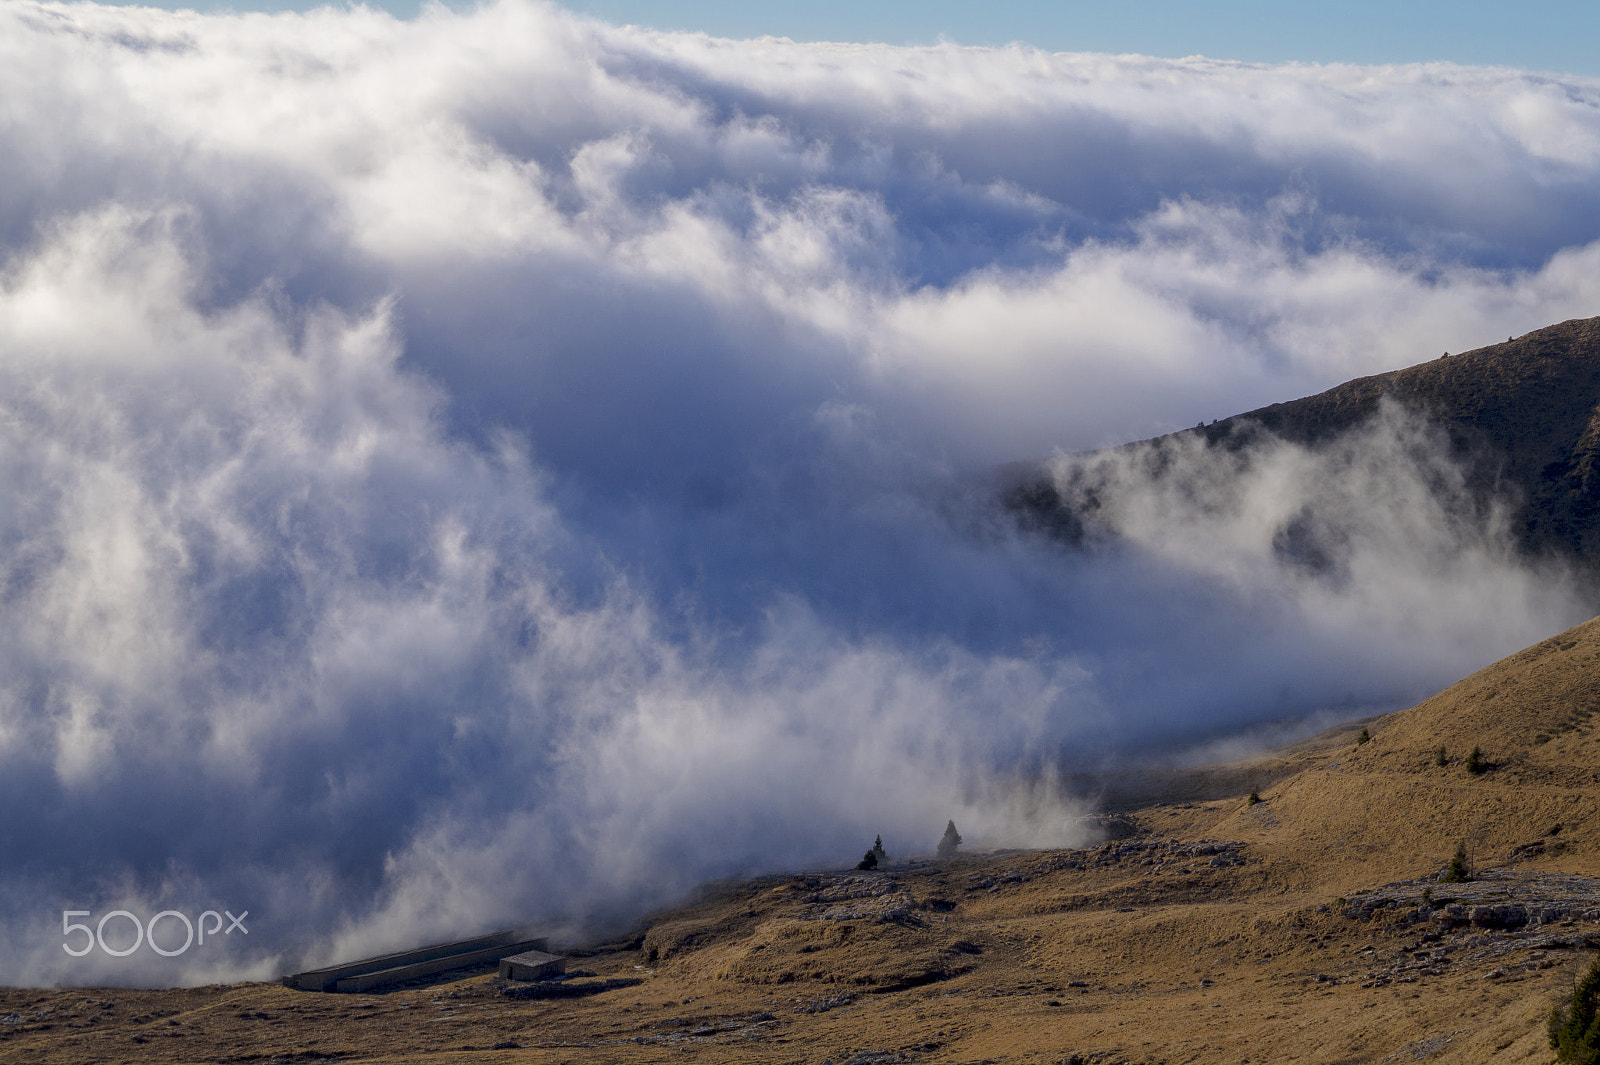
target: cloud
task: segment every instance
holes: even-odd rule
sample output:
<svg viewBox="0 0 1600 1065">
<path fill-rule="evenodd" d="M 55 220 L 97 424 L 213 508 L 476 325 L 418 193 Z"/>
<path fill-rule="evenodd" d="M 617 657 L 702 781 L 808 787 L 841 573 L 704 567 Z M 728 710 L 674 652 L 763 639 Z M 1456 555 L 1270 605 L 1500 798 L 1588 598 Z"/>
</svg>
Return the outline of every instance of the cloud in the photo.
<svg viewBox="0 0 1600 1065">
<path fill-rule="evenodd" d="M 1152 435 L 1581 314 L 1600 296 L 1600 83 L 1460 67 L 1277 67 L 988 49 L 805 45 L 623 30 L 522 0 L 399 21 L 367 9 L 228 16 L 14 1 L 0 17 L 0 798 L 5 810 L 0 978 L 13 982 L 188 982 L 243 976 L 522 921 L 579 933 L 621 922 L 711 876 L 851 860 L 877 832 L 896 854 L 930 849 L 950 816 L 973 846 L 1082 842 L 1086 803 L 1060 786 L 1063 772 L 1307 716 L 1398 705 L 1582 616 L 1557 572 L 1530 568 L 1509 551 L 1505 512 L 1469 499 L 1427 430 L 1392 411 L 1321 455 L 1271 441 L 1230 456 L 1166 444 L 1181 479 L 1151 476 L 1148 451 L 1057 461 L 1064 488 L 1093 479 L 1116 498 L 1100 548 L 1071 553 L 1018 532 L 992 505 L 989 466 Z M 251 910 L 251 934 L 183 955 L 67 956 L 54 912 Z"/>
<path fill-rule="evenodd" d="M 1408 634 L 1427 630 L 1444 638 L 1432 648 L 1439 669 L 1464 675 L 1493 653 L 1508 618 L 1515 629 L 1549 626 L 1577 610 L 1571 573 L 1557 560 L 1535 565 L 1519 557 L 1511 531 L 1514 499 L 1481 497 L 1455 461 L 1445 432 L 1386 399 L 1373 417 L 1314 449 L 1284 441 L 1258 427 L 1241 429 L 1246 441 L 1236 446 L 1208 445 L 1204 434 L 1186 433 L 1087 456 L 1056 456 L 1049 465 L 1058 493 L 1083 518 L 1086 535 L 1136 553 L 1150 565 L 1168 565 L 1253 603 L 1257 613 L 1306 627 L 1289 638 L 1295 646 L 1309 638 L 1326 660 L 1291 664 L 1299 672 L 1337 663 L 1342 647 L 1366 672 L 1402 681 L 1418 648 Z M 1273 654 L 1289 650 L 1269 636 L 1260 645 Z"/>
</svg>

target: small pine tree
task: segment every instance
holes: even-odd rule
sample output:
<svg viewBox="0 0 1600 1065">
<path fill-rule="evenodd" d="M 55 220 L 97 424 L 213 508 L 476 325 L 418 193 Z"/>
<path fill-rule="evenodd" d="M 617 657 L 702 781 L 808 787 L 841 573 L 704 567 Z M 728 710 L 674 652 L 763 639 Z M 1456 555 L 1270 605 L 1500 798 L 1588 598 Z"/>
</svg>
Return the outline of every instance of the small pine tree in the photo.
<svg viewBox="0 0 1600 1065">
<path fill-rule="evenodd" d="M 1479 775 L 1486 771 L 1488 766 L 1483 757 L 1480 747 L 1474 746 L 1466 761 L 1466 768 L 1470 775 Z"/>
<path fill-rule="evenodd" d="M 856 867 L 857 870 L 868 871 L 876 869 L 878 862 L 877 856 L 873 850 L 868 850 Z"/>
<path fill-rule="evenodd" d="M 1247 806 L 1253 806 L 1263 801 L 1260 796 L 1257 790 L 1252 790 L 1247 799 Z"/>
<path fill-rule="evenodd" d="M 1548 1022 L 1549 1043 L 1559 1062 L 1575 1065 L 1600 1065 L 1600 960 L 1597 960 L 1577 985 L 1565 1009 L 1559 1006 L 1552 1010 Z"/>
<path fill-rule="evenodd" d="M 1445 883 L 1463 883 L 1471 880 L 1471 873 L 1467 858 L 1465 846 L 1463 841 L 1458 841 L 1456 849 L 1445 872 L 1439 877 L 1439 881 Z"/>
<path fill-rule="evenodd" d="M 1447 752 L 1445 747 L 1442 745 L 1436 748 L 1434 762 L 1435 766 L 1446 766 L 1448 762 Z"/>
<path fill-rule="evenodd" d="M 880 833 L 875 839 L 871 852 L 876 858 L 879 863 L 887 862 L 889 857 L 883 846 Z"/>
<path fill-rule="evenodd" d="M 1368 743 L 1371 739 L 1368 729 L 1364 727 L 1361 731 L 1357 738 L 1357 742 L 1358 746 Z"/>
<path fill-rule="evenodd" d="M 947 822 L 947 827 L 937 847 L 937 854 L 939 858 L 946 859 L 954 856 L 957 849 L 963 841 L 952 820 Z"/>
</svg>

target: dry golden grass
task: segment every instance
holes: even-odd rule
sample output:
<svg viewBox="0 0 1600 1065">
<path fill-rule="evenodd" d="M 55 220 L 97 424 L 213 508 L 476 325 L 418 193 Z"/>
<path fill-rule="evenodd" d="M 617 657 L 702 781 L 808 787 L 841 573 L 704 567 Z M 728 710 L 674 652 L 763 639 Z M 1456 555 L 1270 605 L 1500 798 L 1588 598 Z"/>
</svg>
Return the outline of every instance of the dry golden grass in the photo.
<svg viewBox="0 0 1600 1065">
<path fill-rule="evenodd" d="M 669 1062 L 1097 1062 L 1549 1062 L 1542 1020 L 1600 944 L 1600 852 L 1595 833 L 1599 775 L 1600 619 L 1506 659 L 1413 708 L 1369 723 L 1371 742 L 1358 745 L 1353 726 L 1279 754 L 1262 772 L 1289 773 L 1248 806 L 1243 794 L 1197 802 L 1195 781 L 1171 781 L 1172 794 L 1131 814 L 1138 836 L 1084 852 L 1011 852 L 905 865 L 870 874 L 824 873 L 709 885 L 698 900 L 656 917 L 642 935 L 571 962 L 599 977 L 638 977 L 642 983 L 582 998 L 524 1002 L 500 995 L 489 974 L 375 996 L 316 995 L 259 983 L 176 991 L 74 990 L 0 991 L 0 1062 Z M 1425 889 L 1438 905 L 1491 891 L 1535 909 L 1554 887 L 1592 899 L 1536 928 L 1492 930 L 1412 920 Z M 1415 883 L 1391 889 L 1402 905 L 1349 917 L 1365 892 L 1439 871 L 1462 838 L 1489 879 L 1461 889 Z M 1463 760 L 1477 744 L 1493 767 L 1473 776 Z M 1249 766 L 1202 774 L 1201 781 L 1248 780 Z"/>
</svg>

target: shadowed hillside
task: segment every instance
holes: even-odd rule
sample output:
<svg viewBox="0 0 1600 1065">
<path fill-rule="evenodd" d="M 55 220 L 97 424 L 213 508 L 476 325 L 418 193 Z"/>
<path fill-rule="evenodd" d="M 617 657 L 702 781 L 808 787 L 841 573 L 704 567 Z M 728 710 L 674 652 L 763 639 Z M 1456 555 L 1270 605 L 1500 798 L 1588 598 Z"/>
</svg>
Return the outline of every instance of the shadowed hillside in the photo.
<svg viewBox="0 0 1600 1065">
<path fill-rule="evenodd" d="M 1497 344 L 1379 375 L 1355 379 L 1320 394 L 1255 410 L 1130 448 L 1200 434 L 1208 447 L 1236 451 L 1271 437 L 1316 450 L 1375 418 L 1385 397 L 1440 428 L 1480 505 L 1497 498 L 1512 509 L 1511 527 L 1519 548 L 1529 556 L 1556 555 L 1579 560 L 1592 574 L 1600 565 L 1600 487 L 1595 474 L 1600 455 L 1600 317 L 1567 321 Z M 1011 468 L 1007 504 L 1029 525 L 1078 543 L 1104 499 L 1095 492 L 1066 492 L 1046 465 L 1022 464 Z"/>
</svg>

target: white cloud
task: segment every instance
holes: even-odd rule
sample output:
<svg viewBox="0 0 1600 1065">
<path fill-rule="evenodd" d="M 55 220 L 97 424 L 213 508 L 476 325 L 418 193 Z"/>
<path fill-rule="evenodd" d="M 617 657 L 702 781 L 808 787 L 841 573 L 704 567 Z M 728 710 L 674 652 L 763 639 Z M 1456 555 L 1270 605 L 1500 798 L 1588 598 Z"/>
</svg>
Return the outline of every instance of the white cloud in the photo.
<svg viewBox="0 0 1600 1065">
<path fill-rule="evenodd" d="M 852 859 L 878 831 L 896 852 L 929 848 L 949 816 L 974 843 L 1070 842 L 1082 831 L 1053 767 L 1331 708 L 1391 704 L 1542 636 L 1578 613 L 1553 574 L 1517 563 L 1500 526 L 1466 527 L 1426 430 L 1392 417 L 1326 457 L 1264 446 L 1210 510 L 1130 467 L 1117 469 L 1119 550 L 1072 555 L 1017 537 L 951 472 L 1153 434 L 1594 311 L 1600 293 L 1600 84 L 1465 67 L 1271 67 L 998 49 L 850 47 L 639 33 L 516 0 L 401 22 L 365 8 L 276 16 L 214 16 L 16 0 L 0 9 L 0 803 L 26 812 L 6 819 L 6 980 L 203 980 L 514 920 L 592 928 L 715 874 Z M 36 914 L 82 901 L 101 907 L 253 906 L 252 953 L 75 967 Z M 1308 506 L 1344 540 L 1337 581 L 1285 562 L 1276 538 Z M 1224 492 L 1216 456 L 1183 456 L 1195 482 Z"/>
</svg>

